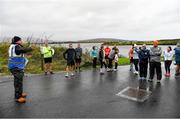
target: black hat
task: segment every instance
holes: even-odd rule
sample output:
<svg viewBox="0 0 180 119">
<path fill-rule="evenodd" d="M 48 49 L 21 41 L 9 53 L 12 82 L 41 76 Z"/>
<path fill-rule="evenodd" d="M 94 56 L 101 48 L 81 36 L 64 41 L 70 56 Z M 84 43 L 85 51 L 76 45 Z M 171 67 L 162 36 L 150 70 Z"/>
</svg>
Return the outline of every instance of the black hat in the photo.
<svg viewBox="0 0 180 119">
<path fill-rule="evenodd" d="M 12 39 L 12 43 L 15 43 L 19 41 L 20 39 L 21 41 L 21 38 L 17 36 L 14 36 Z"/>
</svg>

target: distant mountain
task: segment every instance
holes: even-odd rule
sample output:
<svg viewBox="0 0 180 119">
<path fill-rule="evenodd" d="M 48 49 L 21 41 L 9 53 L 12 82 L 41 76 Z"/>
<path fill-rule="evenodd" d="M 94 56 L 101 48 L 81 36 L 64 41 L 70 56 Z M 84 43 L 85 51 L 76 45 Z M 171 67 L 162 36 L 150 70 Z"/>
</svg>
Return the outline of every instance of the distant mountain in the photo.
<svg viewBox="0 0 180 119">
<path fill-rule="evenodd" d="M 98 43 L 107 42 L 117 42 L 128 41 L 126 40 L 119 39 L 111 38 L 97 38 L 93 39 L 81 40 L 80 40 L 76 42 L 89 43 L 95 43 L 93 42 L 97 43 L 100 42 Z"/>
<path fill-rule="evenodd" d="M 130 44 L 133 42 L 140 42 L 138 43 L 147 42 L 145 43 L 149 42 L 153 42 L 151 41 L 146 41 L 130 40 L 119 39 L 113 38 L 96 38 L 92 39 L 81 40 L 75 41 L 63 41 L 49 40 L 47 41 L 51 44 L 55 44 L 68 43 L 105 43 L 103 42 L 108 43 L 115 43 Z M 24 42 L 36 43 L 35 44 L 37 43 L 38 44 L 44 43 L 45 39 L 37 38 L 38 37 L 34 37 L 28 36 L 30 37 L 23 37 L 21 38 L 25 41 Z M 179 42 L 180 40 L 180 39 L 160 39 L 159 41 L 164 43 L 167 44 L 174 43 L 172 44 Z M 0 42 L 8 42 L 10 43 L 12 38 L 10 37 L 0 37 Z"/>
</svg>

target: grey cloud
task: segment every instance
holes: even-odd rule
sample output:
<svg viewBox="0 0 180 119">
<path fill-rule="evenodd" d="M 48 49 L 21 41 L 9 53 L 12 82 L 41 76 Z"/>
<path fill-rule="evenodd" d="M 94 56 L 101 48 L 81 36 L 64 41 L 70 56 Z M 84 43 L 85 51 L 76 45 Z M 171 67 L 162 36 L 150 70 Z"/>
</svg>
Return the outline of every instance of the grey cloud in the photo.
<svg viewBox="0 0 180 119">
<path fill-rule="evenodd" d="M 137 39 L 144 40 L 142 39 L 166 38 L 175 38 L 180 37 L 180 21 L 180 7 L 179 0 L 113 0 L 0 0 L 0 10 L 2 11 L 0 16 L 1 20 L 0 22 L 2 29 L 2 34 L 6 35 L 10 35 L 19 34 L 23 36 L 33 33 L 38 36 L 44 32 L 48 34 L 54 34 L 53 39 L 56 40 L 73 40 L 86 39 L 100 37 L 108 37 L 124 39 Z"/>
</svg>

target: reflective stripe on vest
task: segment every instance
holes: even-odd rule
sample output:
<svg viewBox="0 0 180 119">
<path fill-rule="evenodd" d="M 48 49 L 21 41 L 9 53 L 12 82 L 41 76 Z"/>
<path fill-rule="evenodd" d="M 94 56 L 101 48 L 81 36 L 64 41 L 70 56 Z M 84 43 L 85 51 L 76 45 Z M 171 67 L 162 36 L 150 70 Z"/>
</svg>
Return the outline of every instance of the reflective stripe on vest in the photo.
<svg viewBox="0 0 180 119">
<path fill-rule="evenodd" d="M 16 68 L 22 70 L 25 68 L 25 61 L 24 54 L 16 55 L 15 50 L 15 46 L 17 45 L 11 45 L 9 49 L 9 55 L 8 68 L 11 69 L 15 69 Z"/>
</svg>

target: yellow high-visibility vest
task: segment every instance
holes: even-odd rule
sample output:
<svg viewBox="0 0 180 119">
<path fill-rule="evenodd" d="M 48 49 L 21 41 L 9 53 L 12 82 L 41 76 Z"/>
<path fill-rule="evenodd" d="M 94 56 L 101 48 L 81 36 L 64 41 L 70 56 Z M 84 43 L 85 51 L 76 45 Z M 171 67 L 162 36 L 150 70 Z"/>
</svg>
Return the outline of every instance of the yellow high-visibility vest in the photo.
<svg viewBox="0 0 180 119">
<path fill-rule="evenodd" d="M 44 56 L 44 58 L 49 58 L 53 56 L 54 54 L 54 49 L 49 46 L 47 47 L 42 47 L 42 53 Z"/>
</svg>

